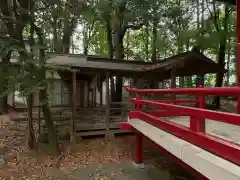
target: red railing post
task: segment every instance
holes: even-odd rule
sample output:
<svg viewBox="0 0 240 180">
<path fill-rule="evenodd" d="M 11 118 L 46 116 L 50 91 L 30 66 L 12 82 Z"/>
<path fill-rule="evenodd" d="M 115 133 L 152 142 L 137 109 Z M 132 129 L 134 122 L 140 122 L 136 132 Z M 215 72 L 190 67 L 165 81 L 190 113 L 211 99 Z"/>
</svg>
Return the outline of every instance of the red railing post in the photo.
<svg viewBox="0 0 240 180">
<path fill-rule="evenodd" d="M 143 163 L 143 159 L 142 154 L 143 156 L 142 147 L 142 139 L 143 141 L 142 137 L 143 138 L 141 134 L 137 132 L 136 133 L 135 135 L 136 139 L 136 152 L 135 163 L 137 164 L 141 164 Z"/>
<path fill-rule="evenodd" d="M 141 164 L 143 162 L 142 153 L 143 155 L 142 148 L 142 135 L 140 133 L 136 132 L 135 134 L 136 142 L 136 152 L 135 163 L 137 164 Z M 141 102 L 137 102 L 136 105 L 136 110 L 139 111 L 142 109 L 142 105 Z M 139 93 L 137 93 L 136 96 L 136 100 L 142 100 L 142 95 Z"/>
<path fill-rule="evenodd" d="M 205 119 L 195 117 L 191 116 L 190 117 L 190 129 L 197 132 L 205 132 Z M 201 94 L 196 97 L 197 101 L 196 106 L 198 108 L 205 109 L 206 107 L 206 102 L 205 104 L 206 99 L 205 95 Z M 199 79 L 201 80 L 198 80 L 197 84 L 197 88 L 203 88 L 203 84 L 204 84 L 203 80 Z"/>
<path fill-rule="evenodd" d="M 205 109 L 206 107 L 206 99 L 205 95 L 202 95 L 202 94 L 198 96 L 198 102 L 199 100 L 198 104 L 198 108 Z M 198 118 L 197 121 L 197 131 L 204 132 L 205 132 L 205 119 L 202 119 Z M 203 85 L 200 85 L 199 88 L 203 88 Z"/>
<path fill-rule="evenodd" d="M 142 107 L 141 102 L 137 102 L 136 106 L 136 110 L 139 111 L 143 108 Z M 142 95 L 139 93 L 137 93 L 136 96 L 136 100 L 138 101 L 142 100 Z"/>
</svg>

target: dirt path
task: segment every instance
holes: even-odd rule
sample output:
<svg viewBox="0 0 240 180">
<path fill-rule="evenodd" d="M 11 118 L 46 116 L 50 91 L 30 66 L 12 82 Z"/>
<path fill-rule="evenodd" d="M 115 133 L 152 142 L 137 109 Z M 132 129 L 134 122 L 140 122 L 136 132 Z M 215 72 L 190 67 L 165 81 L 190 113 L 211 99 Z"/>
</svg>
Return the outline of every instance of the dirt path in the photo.
<svg viewBox="0 0 240 180">
<path fill-rule="evenodd" d="M 77 180 L 81 179 L 86 180 L 138 180 L 136 179 L 143 180 L 159 180 L 159 178 L 166 180 L 170 180 L 171 178 L 169 172 L 165 170 L 156 168 L 155 166 L 149 165 L 142 169 L 136 167 L 131 163 L 125 163 L 123 164 L 110 164 L 90 166 L 86 168 L 78 168 L 68 175 L 67 178 L 69 180 Z"/>
</svg>

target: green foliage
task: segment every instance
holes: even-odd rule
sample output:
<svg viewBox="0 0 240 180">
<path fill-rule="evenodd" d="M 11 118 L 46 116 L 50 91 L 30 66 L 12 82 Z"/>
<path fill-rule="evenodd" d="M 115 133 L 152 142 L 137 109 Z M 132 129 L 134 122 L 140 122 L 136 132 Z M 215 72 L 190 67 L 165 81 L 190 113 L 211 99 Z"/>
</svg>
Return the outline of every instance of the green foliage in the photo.
<svg viewBox="0 0 240 180">
<path fill-rule="evenodd" d="M 77 47 L 74 52 L 82 53 L 85 47 L 89 54 L 94 54 L 104 56 L 108 56 L 108 48 L 106 22 L 108 19 L 111 23 L 111 27 L 115 32 L 116 23 L 120 23 L 124 26 L 132 27 L 127 29 L 128 36 L 124 35 L 124 44 L 126 57 L 130 60 L 138 60 L 149 61 L 151 58 L 153 47 L 152 43 L 153 39 L 153 28 L 154 20 L 157 19 L 157 36 L 156 43 L 157 59 L 160 60 L 175 54 L 189 50 L 198 45 L 204 49 L 204 53 L 215 60 L 219 45 L 219 40 L 224 32 L 216 29 L 214 22 L 214 17 L 218 18 L 218 24 L 221 30 L 223 27 L 224 9 L 222 4 L 217 3 L 214 12 L 212 0 L 199 0 L 198 8 L 195 1 L 183 0 L 170 0 L 166 1 L 160 0 L 86 0 L 88 1 L 74 0 L 69 1 L 61 0 L 35 0 L 34 3 L 34 12 L 32 15 L 36 25 L 43 29 L 44 35 L 44 41 L 46 45 L 44 48 L 38 45 L 38 39 L 36 34 L 34 34 L 34 39 L 36 43 L 33 47 L 33 53 L 19 46 L 17 39 L 12 38 L 6 30 L 6 21 L 2 16 L 0 19 L 0 53 L 2 56 L 11 50 L 15 54 L 20 51 L 26 51 L 26 56 L 20 63 L 21 68 L 19 72 L 13 71 L 8 71 L 9 83 L 8 88 L 10 92 L 14 84 L 20 84 L 19 89 L 25 95 L 29 92 L 34 91 L 43 84 L 38 76 L 38 69 L 30 68 L 32 64 L 39 64 L 39 49 L 43 48 L 47 51 L 56 51 L 61 52 L 63 44 L 63 35 L 67 25 L 72 26 L 70 35 L 76 38 L 74 47 Z M 230 13 L 228 25 L 228 38 L 232 41 L 228 41 L 227 48 L 229 51 L 230 62 L 229 71 L 231 79 L 235 72 L 235 30 L 236 14 L 233 8 Z M 29 19 L 22 33 L 25 44 L 29 44 L 30 32 Z M 209 75 L 206 79 L 206 84 L 212 86 L 215 80 L 213 75 Z M 196 14 L 199 7 L 199 16 L 203 18 L 203 22 L 200 22 L 200 28 L 198 28 Z M 116 22 L 117 17 L 121 17 L 122 22 Z M 203 1 L 204 3 L 204 9 L 202 13 L 201 7 Z M 9 18 L 9 22 L 15 23 L 14 19 Z"/>
</svg>

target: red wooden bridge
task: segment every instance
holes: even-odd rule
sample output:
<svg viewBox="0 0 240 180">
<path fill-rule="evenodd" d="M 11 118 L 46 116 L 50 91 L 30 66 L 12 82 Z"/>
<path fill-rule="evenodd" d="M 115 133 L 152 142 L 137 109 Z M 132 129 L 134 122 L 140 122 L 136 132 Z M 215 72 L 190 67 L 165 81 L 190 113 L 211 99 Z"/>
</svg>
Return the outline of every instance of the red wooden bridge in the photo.
<svg viewBox="0 0 240 180">
<path fill-rule="evenodd" d="M 135 99 L 129 101 L 136 104 L 136 109 L 129 113 L 129 118 L 127 123 L 122 123 L 121 126 L 122 129 L 134 131 L 136 134 L 137 149 L 136 154 L 136 164 L 142 164 L 142 137 L 144 136 L 155 142 L 160 147 L 169 153 L 179 162 L 189 169 L 195 172 L 200 178 L 213 179 L 240 179 L 240 132 L 237 137 L 239 142 L 231 141 L 231 136 L 234 136 L 233 133 L 239 132 L 236 126 L 240 125 L 240 114 L 227 113 L 209 110 L 205 109 L 205 100 L 207 95 L 230 96 L 239 96 L 240 92 L 240 87 L 226 88 L 206 88 L 198 87 L 200 88 L 178 89 L 170 89 L 166 90 L 158 89 L 149 89 L 143 90 L 131 89 L 127 89 L 128 92 L 135 92 L 137 95 Z M 185 94 L 196 95 L 196 100 L 143 100 L 142 96 L 150 94 Z M 223 132 L 227 130 L 231 131 L 225 139 L 213 134 L 209 134 L 206 130 L 207 121 L 216 121 L 227 125 L 219 128 L 219 123 L 213 124 Z M 183 123 L 189 116 L 189 125 L 184 127 Z M 181 104 L 195 104 L 197 107 L 186 107 Z M 145 106 L 155 108 L 158 110 L 143 110 Z M 228 128 L 227 124 L 229 124 L 233 127 Z"/>
<path fill-rule="evenodd" d="M 142 164 L 142 137 L 146 137 L 154 142 L 163 150 L 168 153 L 179 163 L 195 174 L 198 179 L 233 180 L 240 179 L 240 103 L 240 0 L 237 0 L 237 79 L 238 83 L 237 87 L 225 88 L 226 87 L 214 88 L 205 88 L 201 86 L 197 88 L 177 89 L 147 89 L 143 90 L 131 89 L 127 89 L 127 91 L 136 93 L 136 98 L 129 101 L 136 104 L 136 109 L 128 114 L 128 122 L 121 123 L 121 129 L 127 130 L 135 132 L 136 140 L 136 153 L 135 164 Z M 237 110 L 238 114 L 207 110 L 205 102 L 206 96 L 237 96 Z M 163 95 L 168 94 L 176 95 L 180 94 L 191 95 L 196 95 L 196 100 L 144 100 L 144 96 L 154 95 L 159 94 Z M 207 129 L 209 122 L 215 122 L 211 124 L 213 128 L 217 128 L 221 132 L 226 136 L 218 136 Z M 195 107 L 187 107 L 182 105 L 185 104 L 195 104 Z M 154 110 L 147 110 L 146 107 L 156 108 Z"/>
</svg>

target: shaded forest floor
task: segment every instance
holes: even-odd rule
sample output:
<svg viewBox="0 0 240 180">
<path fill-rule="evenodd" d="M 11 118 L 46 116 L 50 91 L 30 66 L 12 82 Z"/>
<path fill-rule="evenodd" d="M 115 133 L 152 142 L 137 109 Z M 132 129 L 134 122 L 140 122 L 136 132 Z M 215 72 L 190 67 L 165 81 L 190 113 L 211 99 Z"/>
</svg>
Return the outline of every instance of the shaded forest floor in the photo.
<svg viewBox="0 0 240 180">
<path fill-rule="evenodd" d="M 120 136 L 111 141 L 105 141 L 104 138 L 99 138 L 85 139 L 76 147 L 74 152 L 70 152 L 70 146 L 67 141 L 60 142 L 61 156 L 55 157 L 48 153 L 48 149 L 46 145 L 40 143 L 38 152 L 32 152 L 27 149 L 27 133 L 26 128 L 27 124 L 13 122 L 9 122 L 1 132 L 0 137 L 0 157 L 4 158 L 7 162 L 5 165 L 0 165 L 0 179 L 61 179 L 72 173 L 77 168 L 82 168 L 102 164 L 128 164 L 132 162 L 134 151 L 134 141 L 133 136 Z M 191 179 L 189 174 L 171 161 L 167 156 L 154 147 L 151 143 L 146 140 L 144 150 L 144 159 L 146 164 L 153 164 L 161 170 L 166 171 L 171 175 L 171 179 Z M 1 158 L 0 163 L 1 164 Z"/>
<path fill-rule="evenodd" d="M 52 179 L 50 178 L 60 179 L 65 178 L 76 171 L 74 170 L 84 171 L 83 168 L 95 167 L 102 164 L 109 165 L 123 164 L 129 165 L 132 161 L 134 153 L 134 141 L 133 136 L 120 136 L 111 141 L 105 141 L 104 138 L 99 138 L 85 139 L 76 147 L 74 152 L 71 152 L 68 141 L 60 141 L 61 155 L 57 157 L 51 155 L 46 144 L 39 144 L 38 152 L 29 151 L 27 147 L 27 122 L 17 122 L 11 121 L 6 124 L 4 128 L 0 129 L 0 179 Z M 162 152 L 149 142 L 150 141 L 145 140 L 144 145 L 144 163 L 153 165 L 163 172 L 167 172 L 171 180 L 179 179 L 194 179 L 190 174 L 171 161 L 167 155 Z M 224 100 L 220 102 L 222 111 L 235 112 L 237 102 Z M 37 131 L 37 125 L 35 125 L 36 133 Z"/>
</svg>

